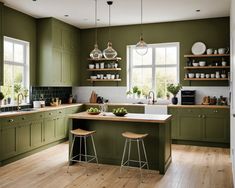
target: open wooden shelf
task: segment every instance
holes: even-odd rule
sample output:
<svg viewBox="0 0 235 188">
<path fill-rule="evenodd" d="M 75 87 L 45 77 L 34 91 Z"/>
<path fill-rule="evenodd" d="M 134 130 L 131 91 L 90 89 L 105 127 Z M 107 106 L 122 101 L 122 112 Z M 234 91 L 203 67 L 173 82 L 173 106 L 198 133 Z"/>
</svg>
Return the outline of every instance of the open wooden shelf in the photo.
<svg viewBox="0 0 235 188">
<path fill-rule="evenodd" d="M 227 81 L 230 79 L 226 78 L 184 78 L 184 80 L 193 81 Z"/>
<path fill-rule="evenodd" d="M 122 80 L 120 79 L 87 79 L 87 81 L 94 82 L 119 82 Z"/>
<path fill-rule="evenodd" d="M 188 67 L 184 67 L 184 69 L 228 69 L 231 67 L 229 66 L 186 66 Z"/>
<path fill-rule="evenodd" d="M 86 69 L 89 71 L 119 71 L 122 69 L 120 68 L 106 68 L 102 69 Z"/>
<path fill-rule="evenodd" d="M 107 59 L 106 58 L 94 59 L 88 58 L 88 61 L 120 61 L 121 59 L 121 57 L 115 57 L 117 58 Z"/>
<path fill-rule="evenodd" d="M 208 55 L 206 54 L 200 55 L 196 55 L 191 54 L 187 55 L 184 55 L 184 57 L 191 58 L 196 58 L 211 57 L 228 57 L 231 55 L 229 54 L 212 54 Z"/>
</svg>

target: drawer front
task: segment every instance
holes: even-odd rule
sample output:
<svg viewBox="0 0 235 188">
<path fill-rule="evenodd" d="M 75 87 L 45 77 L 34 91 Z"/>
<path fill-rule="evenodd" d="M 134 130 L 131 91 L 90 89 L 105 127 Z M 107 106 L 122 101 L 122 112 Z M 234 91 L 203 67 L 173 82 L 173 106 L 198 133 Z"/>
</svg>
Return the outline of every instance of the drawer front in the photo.
<svg viewBox="0 0 235 188">
<path fill-rule="evenodd" d="M 202 113 L 201 109 L 195 108 L 180 108 L 179 111 L 180 114 L 185 114 L 198 115 Z"/>
<path fill-rule="evenodd" d="M 228 115 L 229 117 L 229 109 L 204 109 L 202 110 L 203 114 L 208 115 L 206 114 L 211 115 Z"/>
<path fill-rule="evenodd" d="M 57 110 L 50 110 L 52 111 L 44 112 L 44 117 L 47 118 L 54 117 L 58 115 L 58 114 Z"/>
<path fill-rule="evenodd" d="M 22 121 L 20 122 L 25 121 L 30 121 L 34 120 L 43 119 L 44 117 L 44 113 L 40 112 L 38 112 L 36 113 L 30 114 L 19 116 L 19 121 Z"/>
<path fill-rule="evenodd" d="M 57 110 L 56 114 L 57 112 L 57 116 L 59 116 L 64 115 L 65 111 L 64 109 L 59 109 L 61 110 Z"/>
<path fill-rule="evenodd" d="M 71 114 L 78 113 L 80 108 L 79 106 L 75 107 L 72 107 L 65 109 L 65 114 Z"/>
<path fill-rule="evenodd" d="M 180 109 L 174 108 L 168 108 L 168 114 L 175 115 L 177 115 L 179 110 Z"/>
<path fill-rule="evenodd" d="M 20 116 L 15 116 L 13 117 L 1 118 L 1 124 L 4 126 L 9 126 L 14 125 L 20 121 Z"/>
</svg>

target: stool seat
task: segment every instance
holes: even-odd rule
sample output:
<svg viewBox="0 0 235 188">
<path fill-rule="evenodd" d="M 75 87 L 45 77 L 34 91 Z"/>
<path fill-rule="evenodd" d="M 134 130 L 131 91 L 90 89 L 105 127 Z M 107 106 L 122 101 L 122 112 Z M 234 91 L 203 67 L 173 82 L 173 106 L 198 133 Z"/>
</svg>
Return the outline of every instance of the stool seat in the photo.
<svg viewBox="0 0 235 188">
<path fill-rule="evenodd" d="M 122 136 L 129 139 L 141 139 L 145 138 L 148 134 L 140 134 L 129 132 L 124 132 L 123 134 L 122 132 Z"/>
<path fill-rule="evenodd" d="M 73 134 L 79 136 L 86 136 L 94 134 L 96 131 L 89 131 L 78 128 L 79 129 L 71 130 L 72 135 Z"/>
</svg>

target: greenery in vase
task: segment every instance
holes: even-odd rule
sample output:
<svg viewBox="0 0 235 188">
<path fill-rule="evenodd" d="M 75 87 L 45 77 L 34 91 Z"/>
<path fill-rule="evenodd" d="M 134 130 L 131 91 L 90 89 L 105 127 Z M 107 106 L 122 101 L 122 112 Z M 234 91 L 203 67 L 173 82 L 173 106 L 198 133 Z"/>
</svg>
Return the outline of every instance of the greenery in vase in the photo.
<svg viewBox="0 0 235 188">
<path fill-rule="evenodd" d="M 168 84 L 167 87 L 167 91 L 173 95 L 175 98 L 176 96 L 181 89 L 182 89 L 182 85 L 180 84 Z"/>
<path fill-rule="evenodd" d="M 27 88 L 23 88 L 23 94 L 25 98 L 29 96 L 29 90 Z"/>
</svg>

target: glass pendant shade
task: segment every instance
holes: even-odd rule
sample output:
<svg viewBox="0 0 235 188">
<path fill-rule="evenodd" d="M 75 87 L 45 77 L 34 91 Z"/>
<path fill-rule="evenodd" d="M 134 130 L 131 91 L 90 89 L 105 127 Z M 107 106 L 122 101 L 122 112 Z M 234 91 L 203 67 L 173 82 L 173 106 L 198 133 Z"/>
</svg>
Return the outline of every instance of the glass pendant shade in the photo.
<svg viewBox="0 0 235 188">
<path fill-rule="evenodd" d="M 94 59 L 98 59 L 102 58 L 102 54 L 101 50 L 98 49 L 98 45 L 96 44 L 95 43 L 94 48 L 91 52 L 90 54 L 90 58 Z"/>
<path fill-rule="evenodd" d="M 148 51 L 148 46 L 144 41 L 142 36 L 141 34 L 140 40 L 136 45 L 135 49 L 136 49 L 137 54 L 141 55 L 142 56 L 146 55 Z"/>
<path fill-rule="evenodd" d="M 116 57 L 117 56 L 117 52 L 112 48 L 112 43 L 110 42 L 109 41 L 107 47 L 103 52 L 103 54 L 106 59 L 112 59 Z"/>
</svg>

